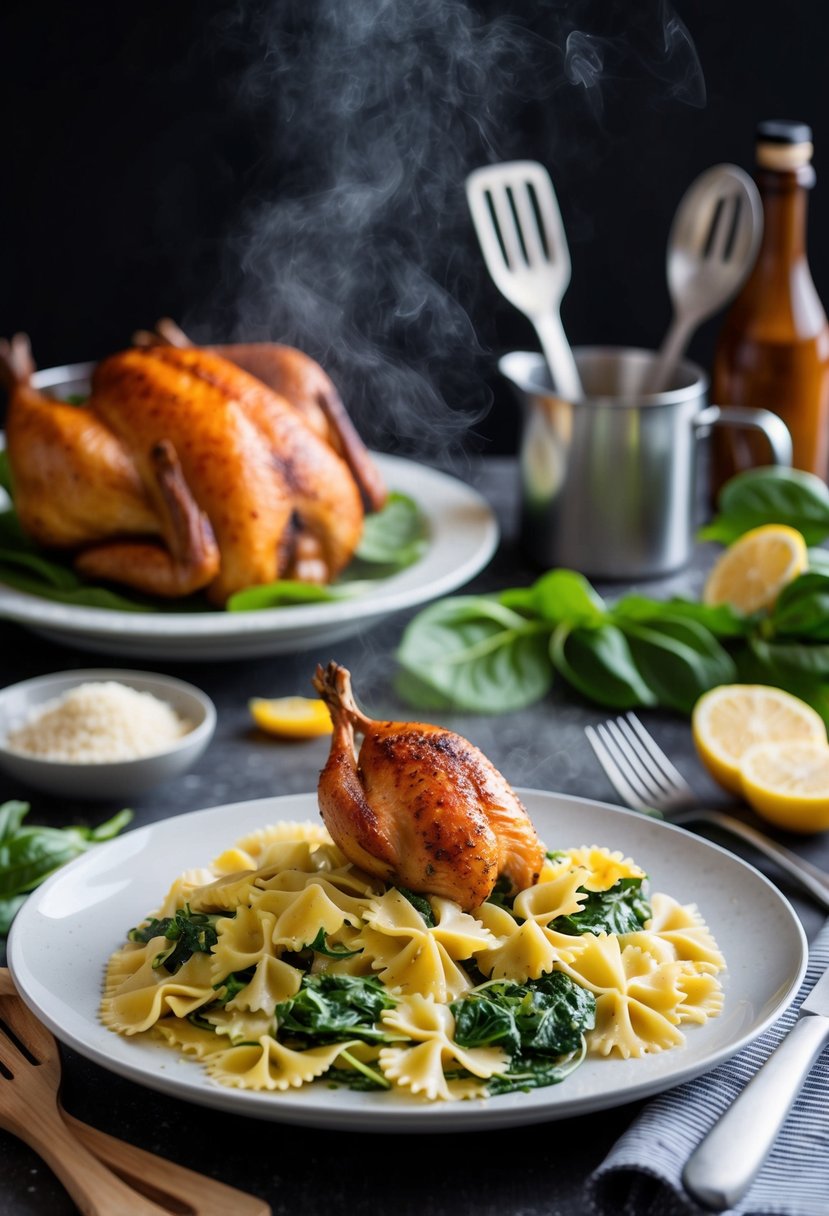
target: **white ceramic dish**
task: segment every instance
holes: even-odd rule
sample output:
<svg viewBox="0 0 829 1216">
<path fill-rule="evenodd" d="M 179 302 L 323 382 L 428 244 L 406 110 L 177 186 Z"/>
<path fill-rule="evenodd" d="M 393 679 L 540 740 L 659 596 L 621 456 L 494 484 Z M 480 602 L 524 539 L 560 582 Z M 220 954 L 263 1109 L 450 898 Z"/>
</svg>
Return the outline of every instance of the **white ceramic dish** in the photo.
<svg viewBox="0 0 829 1216">
<path fill-rule="evenodd" d="M 14 684 L 0 691 L 0 767 L 28 786 L 57 796 L 104 799 L 133 797 L 182 774 L 192 767 L 208 746 L 216 726 L 216 710 L 210 698 L 195 686 L 160 674 L 112 669 L 87 669 L 55 673 Z M 11 750 L 6 743 L 8 733 L 25 722 L 40 707 L 81 684 L 114 681 L 167 702 L 180 717 L 192 723 L 191 730 L 162 751 L 132 760 L 101 763 L 73 763 L 50 760 Z"/>
<path fill-rule="evenodd" d="M 58 603 L 0 584 L 0 617 L 15 621 L 48 638 L 88 651 L 149 659 L 216 660 L 290 653 L 330 644 L 354 634 L 391 613 L 445 595 L 466 583 L 488 563 L 498 543 L 498 528 L 492 511 L 482 496 L 458 479 L 404 458 L 374 454 L 388 487 L 414 497 L 426 517 L 430 538 L 427 552 L 415 565 L 379 582 L 369 591 L 352 600 L 301 605 L 244 613 L 132 613 Z M 91 364 L 79 364 L 39 371 L 32 381 L 37 388 L 66 395 L 87 393 Z"/>
<path fill-rule="evenodd" d="M 699 906 L 728 961 L 723 1014 L 700 1027 L 689 1027 L 684 1047 L 638 1060 L 590 1059 L 560 1086 L 473 1101 L 428 1105 L 404 1094 L 360 1093 L 318 1085 L 278 1094 L 228 1089 L 210 1080 L 199 1065 L 154 1042 L 133 1042 L 102 1027 L 97 1014 L 105 962 L 128 929 L 157 907 L 170 882 L 185 868 L 205 864 L 241 835 L 278 820 L 318 819 L 315 794 L 252 801 L 190 814 L 131 831 L 70 864 L 31 895 L 12 926 L 8 962 L 24 999 L 63 1042 L 111 1071 L 165 1093 L 211 1107 L 292 1124 L 353 1131 L 422 1132 L 467 1131 L 559 1119 L 622 1104 L 665 1090 L 726 1060 L 771 1023 L 795 996 L 806 965 L 806 940 L 790 904 L 761 874 L 724 850 L 671 825 L 600 803 L 540 791 L 521 791 L 529 811 L 549 848 L 601 843 L 629 854 L 651 874 L 652 887 Z"/>
</svg>

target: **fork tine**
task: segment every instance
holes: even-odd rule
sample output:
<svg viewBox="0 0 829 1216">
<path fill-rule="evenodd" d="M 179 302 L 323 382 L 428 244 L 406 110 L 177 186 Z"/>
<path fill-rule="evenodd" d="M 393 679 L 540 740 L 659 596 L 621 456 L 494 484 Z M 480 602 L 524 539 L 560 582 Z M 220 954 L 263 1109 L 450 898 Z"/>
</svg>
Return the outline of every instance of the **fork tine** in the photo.
<svg viewBox="0 0 829 1216">
<path fill-rule="evenodd" d="M 609 720 L 603 726 L 612 745 L 617 762 L 623 766 L 629 781 L 638 790 L 641 803 L 650 806 L 664 799 L 664 794 L 658 783 L 654 780 L 648 766 L 644 764 L 637 749 L 626 736 L 622 719 Z"/>
<path fill-rule="evenodd" d="M 674 789 L 689 797 L 693 796 L 693 792 L 689 784 L 652 737 L 635 714 L 630 711 L 625 717 L 652 759 L 666 779 L 670 782 Z"/>
<path fill-rule="evenodd" d="M 606 733 L 601 726 L 596 729 L 587 725 L 585 732 L 589 742 L 601 766 L 612 785 L 623 802 L 636 809 L 645 809 L 643 801 L 627 780 L 624 773 L 617 763 L 606 744 Z"/>
</svg>

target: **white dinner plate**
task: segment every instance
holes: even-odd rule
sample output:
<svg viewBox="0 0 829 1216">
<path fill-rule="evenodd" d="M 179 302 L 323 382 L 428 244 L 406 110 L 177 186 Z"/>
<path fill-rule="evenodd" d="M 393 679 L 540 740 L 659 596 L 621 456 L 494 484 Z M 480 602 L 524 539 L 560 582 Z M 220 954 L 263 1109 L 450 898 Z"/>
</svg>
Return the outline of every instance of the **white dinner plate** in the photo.
<svg viewBox="0 0 829 1216">
<path fill-rule="evenodd" d="M 649 873 L 652 891 L 664 891 L 684 903 L 696 902 L 726 957 L 724 1012 L 704 1025 L 688 1027 L 685 1046 L 640 1059 L 589 1059 L 559 1086 L 471 1101 L 425 1103 L 404 1093 L 360 1093 L 319 1083 L 282 1093 L 236 1091 L 211 1080 L 199 1064 L 156 1042 L 130 1040 L 104 1028 L 97 1018 L 104 968 L 109 955 L 123 943 L 125 932 L 158 907 L 171 881 L 184 869 L 205 864 L 243 834 L 279 820 L 319 819 L 315 794 L 256 800 L 189 814 L 133 830 L 70 863 L 30 896 L 14 922 L 9 941 L 9 966 L 26 1002 L 63 1042 L 116 1074 L 176 1097 L 239 1114 L 329 1129 L 405 1132 L 468 1131 L 564 1118 L 642 1099 L 704 1072 L 731 1056 L 779 1016 L 796 994 L 808 959 L 804 933 L 790 904 L 759 872 L 719 847 L 668 824 L 601 803 L 541 791 L 519 791 L 548 848 L 602 844 L 630 855 Z"/>
<path fill-rule="evenodd" d="M 409 568 L 376 582 L 369 591 L 346 600 L 296 605 L 248 612 L 156 613 L 129 612 L 65 604 L 47 600 L 0 583 L 0 617 L 15 621 L 48 638 L 89 651 L 139 658 L 176 660 L 227 659 L 292 653 L 329 644 L 354 634 L 391 613 L 443 596 L 466 583 L 488 563 L 498 543 L 498 529 L 492 510 L 482 496 L 461 481 L 429 467 L 403 458 L 374 454 L 388 487 L 413 497 L 426 518 L 429 544 L 422 558 Z"/>
</svg>

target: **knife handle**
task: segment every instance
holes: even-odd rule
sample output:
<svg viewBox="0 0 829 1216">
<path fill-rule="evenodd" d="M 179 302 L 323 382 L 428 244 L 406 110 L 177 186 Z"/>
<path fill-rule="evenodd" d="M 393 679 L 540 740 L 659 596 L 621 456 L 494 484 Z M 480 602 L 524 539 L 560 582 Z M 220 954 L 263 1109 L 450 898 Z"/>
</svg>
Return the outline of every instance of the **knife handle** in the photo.
<svg viewBox="0 0 829 1216">
<path fill-rule="evenodd" d="M 716 1211 L 733 1207 L 749 1188 L 770 1151 L 778 1133 L 806 1078 L 829 1036 L 829 1018 L 804 1013 L 794 1027 L 696 1149 L 685 1166 L 683 1181 L 688 1191 L 703 1205 Z"/>
</svg>

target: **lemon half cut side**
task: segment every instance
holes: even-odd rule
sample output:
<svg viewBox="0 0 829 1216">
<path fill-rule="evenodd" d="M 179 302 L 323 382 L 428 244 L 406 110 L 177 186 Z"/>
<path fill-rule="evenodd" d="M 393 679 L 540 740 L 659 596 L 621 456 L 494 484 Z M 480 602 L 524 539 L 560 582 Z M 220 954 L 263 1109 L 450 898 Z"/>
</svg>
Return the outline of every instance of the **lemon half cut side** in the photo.
<svg viewBox="0 0 829 1216">
<path fill-rule="evenodd" d="M 778 826 L 797 833 L 813 833 L 829 829 L 829 746 L 824 742 L 805 740 L 753 745 L 743 757 L 740 770 L 745 798 L 758 814 Z"/>
<path fill-rule="evenodd" d="M 726 789 L 740 797 L 743 792 L 740 764 L 745 753 L 755 745 L 791 741 L 802 741 L 827 746 L 826 728 L 822 718 L 812 707 L 793 695 L 773 686 L 733 684 L 716 687 L 699 698 L 692 712 L 692 735 L 700 760 L 718 783 Z"/>
<path fill-rule="evenodd" d="M 748 615 L 771 607 L 784 587 L 808 569 L 808 552 L 805 540 L 801 533 L 787 525 L 769 524 L 748 531 L 722 553 L 710 571 L 703 590 L 703 603 L 714 606 L 724 604 Z"/>
</svg>

